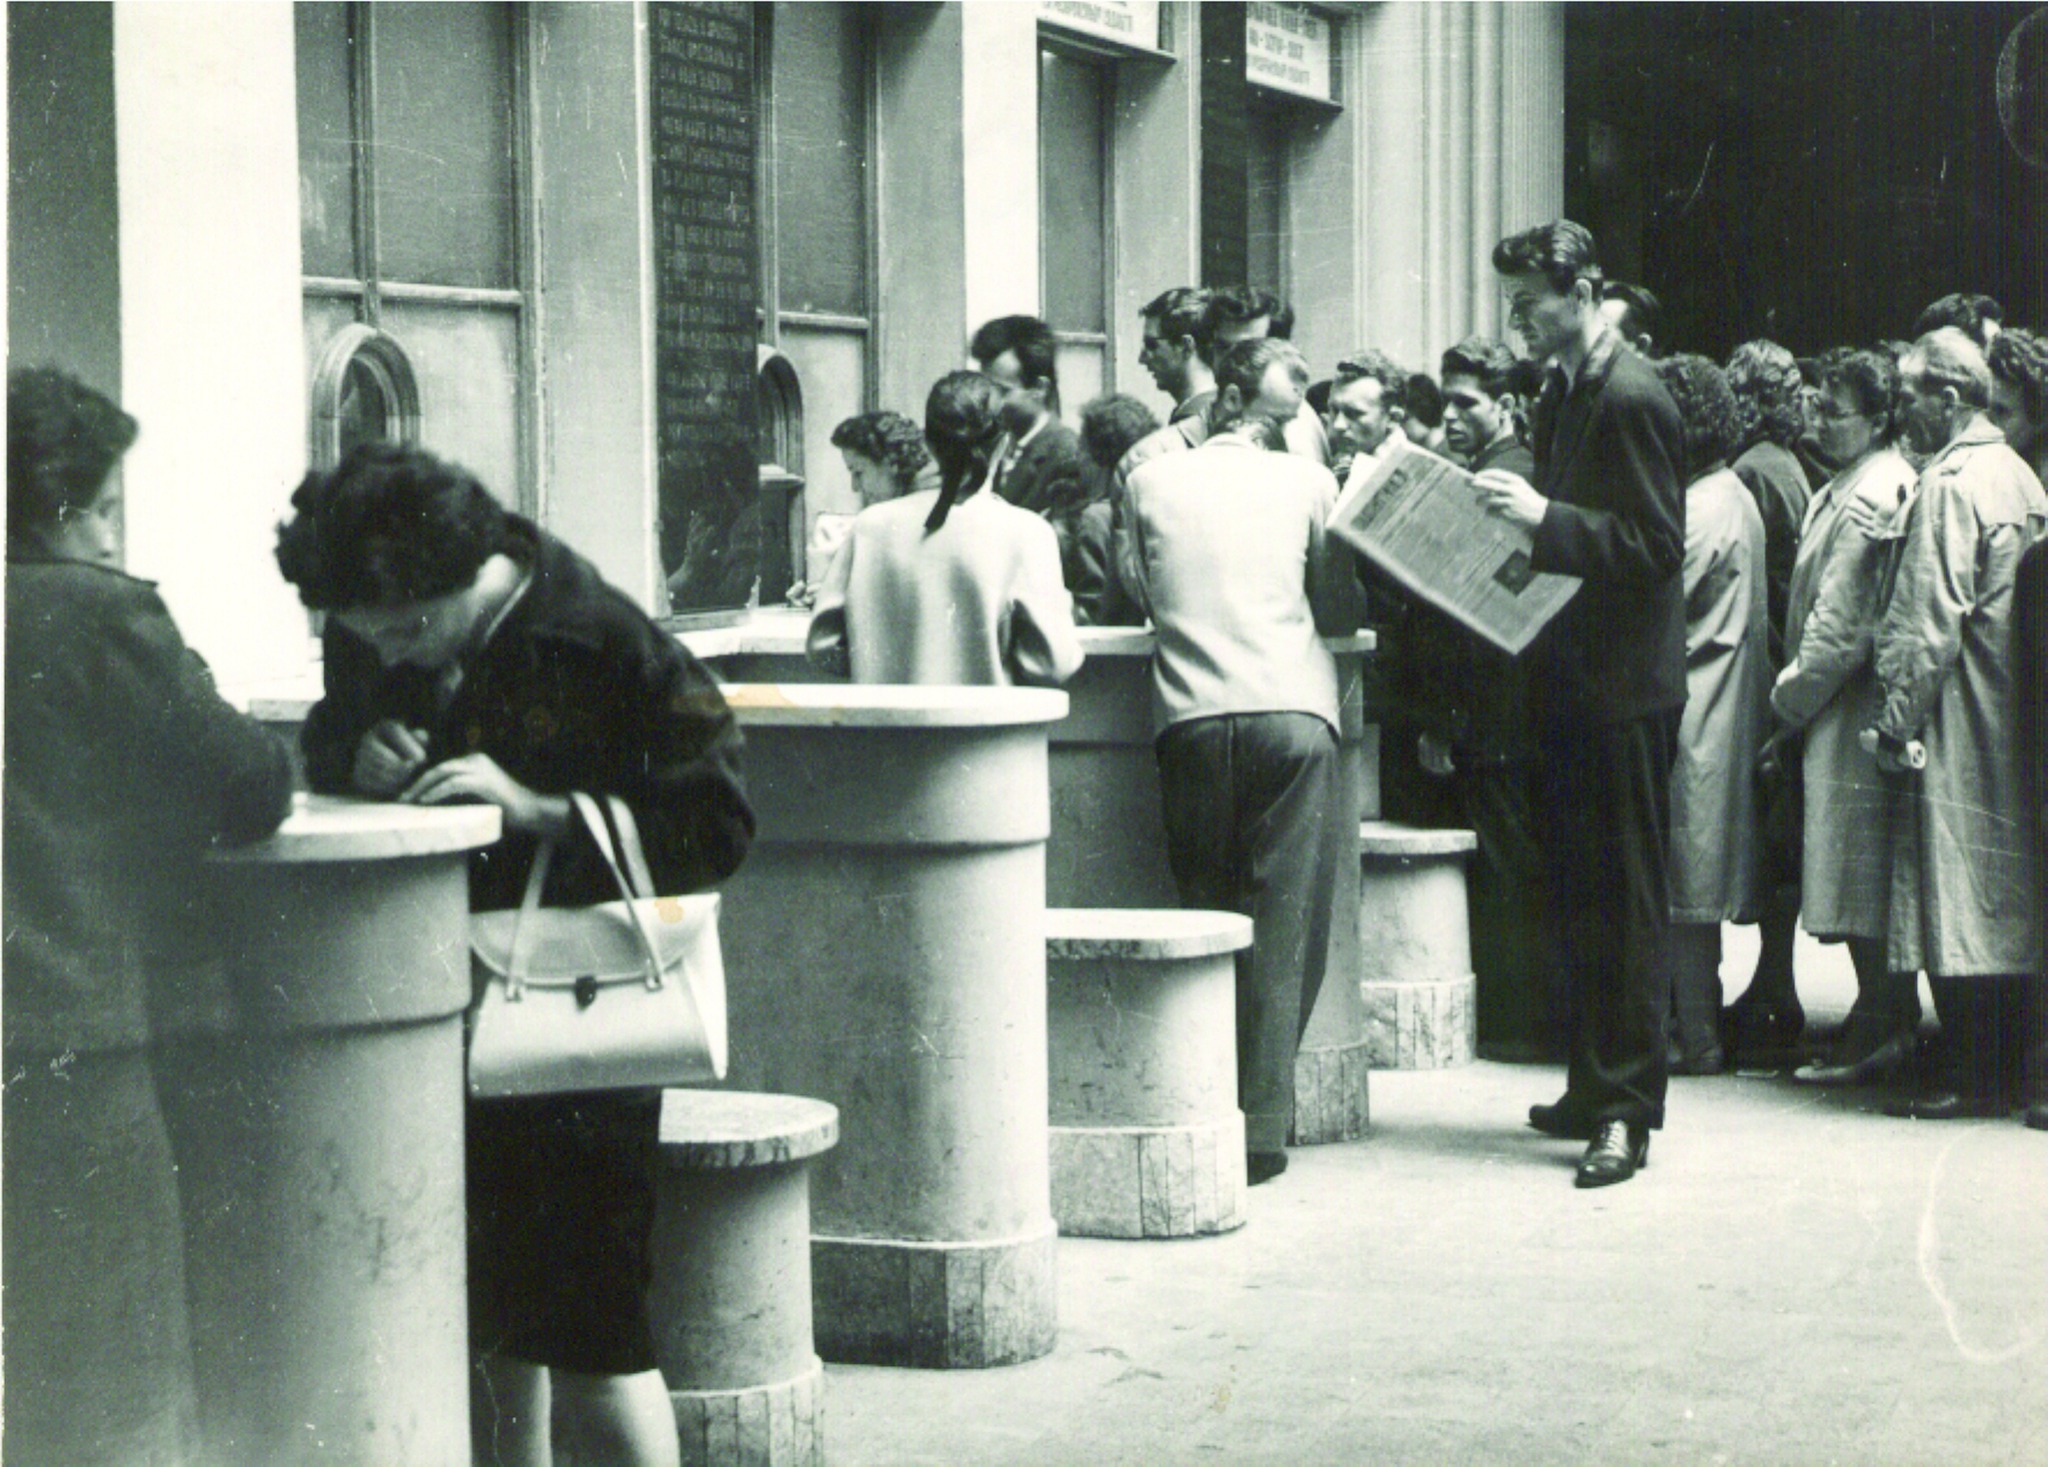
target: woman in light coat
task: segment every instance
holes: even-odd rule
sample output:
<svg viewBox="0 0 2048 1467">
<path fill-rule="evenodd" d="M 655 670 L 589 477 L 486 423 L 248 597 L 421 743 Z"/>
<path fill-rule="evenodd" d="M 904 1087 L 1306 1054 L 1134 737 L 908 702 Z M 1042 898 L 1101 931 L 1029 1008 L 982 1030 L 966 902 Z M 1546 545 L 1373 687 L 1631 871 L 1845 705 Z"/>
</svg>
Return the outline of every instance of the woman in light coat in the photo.
<svg viewBox="0 0 2048 1467">
<path fill-rule="evenodd" d="M 939 379 L 928 397 L 925 432 L 941 473 L 941 486 L 868 507 L 855 518 L 847 545 L 822 584 L 807 641 L 807 654 L 827 670 L 863 683 L 1060 685 L 1078 668 L 1083 656 L 1062 574 L 1058 541 L 1047 521 L 984 491 L 1000 433 L 1001 386 L 983 375 L 963 370 Z"/>
<path fill-rule="evenodd" d="M 1802 861 L 1802 925 L 1822 941 L 1846 941 L 1858 980 L 1858 994 L 1845 1027 L 1826 1056 L 1798 1070 L 1795 1079 L 1818 1084 L 1858 1083 L 1892 1071 L 1910 1055 L 1920 1012 L 1914 975 L 1889 973 L 1885 955 L 1891 873 L 1885 781 L 1857 735 L 1875 720 L 1880 696 L 1872 665 L 1873 635 L 1889 595 L 1918 476 L 1893 445 L 1897 373 L 1892 357 L 1875 351 L 1844 351 L 1824 361 L 1819 412 L 1821 449 L 1840 469 L 1809 505 L 1790 584 L 1786 633 L 1787 662 L 1772 691 L 1772 706 L 1786 728 L 1803 732 L 1804 835 Z"/>
<path fill-rule="evenodd" d="M 1672 775 L 1671 820 L 1672 1007 L 1676 1052 L 1670 1065 L 1674 1074 L 1717 1074 L 1726 1062 L 1719 1039 L 1721 923 L 1756 921 L 1759 892 L 1755 824 L 1755 767 L 1768 714 L 1769 662 L 1764 526 L 1754 499 L 1725 462 L 1738 432 L 1735 399 L 1720 368 L 1703 357 L 1679 355 L 1657 365 L 1684 421 L 1688 481 L 1683 575 L 1687 628 L 1687 696 Z"/>
</svg>

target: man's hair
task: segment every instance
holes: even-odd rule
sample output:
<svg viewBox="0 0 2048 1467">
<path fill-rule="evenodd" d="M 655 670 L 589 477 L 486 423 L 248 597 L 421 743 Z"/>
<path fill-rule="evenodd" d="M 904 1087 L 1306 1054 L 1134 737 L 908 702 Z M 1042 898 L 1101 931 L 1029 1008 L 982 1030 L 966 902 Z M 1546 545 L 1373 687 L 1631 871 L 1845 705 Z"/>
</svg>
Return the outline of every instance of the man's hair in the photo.
<svg viewBox="0 0 2048 1467">
<path fill-rule="evenodd" d="M 1599 297 L 1604 300 L 1620 300 L 1626 308 L 1629 326 L 1623 329 L 1623 336 L 1634 346 L 1647 339 L 1655 346 L 1660 338 L 1662 306 L 1658 297 L 1645 286 L 1616 280 L 1605 281 Z"/>
<path fill-rule="evenodd" d="M 137 421 L 108 398 L 55 368 L 13 368 L 8 375 L 8 537 L 53 527 L 64 512 L 83 508 L 95 501 L 111 470 L 138 437 Z"/>
<path fill-rule="evenodd" d="M 1509 275 L 1541 273 L 1558 293 L 1568 293 L 1576 281 L 1583 279 L 1589 283 L 1595 302 L 1602 298 L 1603 278 L 1592 232 L 1575 221 L 1560 219 L 1501 238 L 1492 252 L 1492 266 L 1498 274 Z"/>
<path fill-rule="evenodd" d="M 1953 327 L 1961 331 L 1982 347 L 1987 346 L 1992 334 L 1986 330 L 1987 322 L 1995 326 L 2004 321 L 2003 307 L 1993 298 L 1982 294 L 1952 293 L 1938 298 L 1921 312 L 1914 325 L 1914 338 L 1921 338 L 1943 327 Z"/>
<path fill-rule="evenodd" d="M 1286 363 L 1298 386 L 1305 388 L 1309 379 L 1309 368 L 1299 349 L 1283 339 L 1265 337 L 1241 341 L 1230 346 L 1215 367 L 1219 398 L 1229 388 L 1236 387 L 1243 408 L 1249 408 L 1266 373 L 1275 362 Z M 1230 417 L 1221 416 L 1220 408 L 1210 427 L 1218 431 L 1236 421 L 1243 413 Z"/>
<path fill-rule="evenodd" d="M 1883 350 L 1842 348 L 1826 351 L 1817 362 L 1817 384 L 1824 390 L 1840 388 L 1853 399 L 1859 411 L 1875 423 L 1878 443 L 1889 444 L 1896 437 L 1899 382 L 1896 356 Z"/>
<path fill-rule="evenodd" d="M 2048 340 L 2033 331 L 2016 328 L 2003 331 L 1994 339 L 1987 354 L 1987 365 L 1992 376 L 2016 389 L 2028 418 L 2037 425 L 2048 424 Z"/>
<path fill-rule="evenodd" d="M 984 369 L 1007 351 L 1015 351 L 1026 387 L 1046 386 L 1057 391 L 1056 363 L 1057 343 L 1051 327 L 1040 318 L 1027 315 L 1007 315 L 988 320 L 975 331 L 969 347 L 970 355 Z"/>
<path fill-rule="evenodd" d="M 1735 397 L 1721 368 L 1706 357 L 1690 354 L 1676 354 L 1655 363 L 1655 369 L 1679 410 L 1683 425 L 1687 481 L 1693 481 L 1710 465 L 1726 459 L 1739 442 L 1739 423 Z"/>
<path fill-rule="evenodd" d="M 1159 427 L 1159 420 L 1150 407 L 1136 397 L 1121 393 L 1100 396 L 1082 408 L 1079 432 L 1085 448 L 1093 462 L 1106 470 L 1112 470 L 1134 443 Z"/>
<path fill-rule="evenodd" d="M 1375 348 L 1366 348 L 1340 359 L 1336 366 L 1334 390 L 1343 388 L 1353 382 L 1368 378 L 1378 382 L 1382 390 L 1382 401 L 1392 409 L 1406 410 L 1406 396 L 1409 373 L 1383 352 Z"/>
<path fill-rule="evenodd" d="M 1418 372 L 1410 374 L 1404 386 L 1403 401 L 1409 418 L 1432 430 L 1441 425 L 1444 417 L 1444 400 L 1442 391 L 1436 379 L 1425 373 Z"/>
<path fill-rule="evenodd" d="M 459 592 L 473 585 L 483 563 L 505 545 L 507 525 L 506 512 L 471 474 L 420 449 L 380 442 L 358 445 L 334 469 L 309 471 L 292 496 L 293 517 L 277 529 L 276 559 L 285 580 L 296 586 L 306 607 L 327 611 L 406 604 Z"/>
<path fill-rule="evenodd" d="M 956 371 L 939 378 L 928 393 L 924 432 L 941 474 L 940 496 L 925 524 L 928 532 L 942 527 L 956 501 L 981 489 L 1002 433 L 1001 410 L 1005 394 L 1000 384 L 980 372 Z"/>
<path fill-rule="evenodd" d="M 1786 348 L 1770 340 L 1756 339 L 1737 346 L 1725 366 L 1728 385 L 1735 394 L 1739 418 L 1739 436 L 1743 446 L 1765 441 L 1788 447 L 1797 442 L 1806 426 L 1802 398 L 1803 379 L 1796 360 Z"/>
<path fill-rule="evenodd" d="M 1901 376 L 1917 376 L 1931 388 L 1953 387 L 1964 405 L 1980 409 L 1989 405 L 1990 371 L 1983 351 L 1972 338 L 1958 328 L 1944 326 L 1922 335 L 1910 348 L 1901 364 Z"/>
<path fill-rule="evenodd" d="M 1140 319 L 1156 321 L 1158 336 L 1175 342 L 1184 337 L 1192 338 L 1197 356 L 1205 363 L 1213 366 L 1216 353 L 1216 333 L 1222 321 L 1222 308 L 1218 293 L 1202 287 L 1177 287 L 1163 292 L 1140 310 Z"/>
<path fill-rule="evenodd" d="M 1456 375 L 1475 379 L 1487 395 L 1497 397 L 1509 390 L 1510 378 L 1517 360 L 1505 342 L 1474 334 L 1445 351 L 1440 362 L 1440 378 L 1446 384 Z"/>
<path fill-rule="evenodd" d="M 841 421 L 833 430 L 830 440 L 832 447 L 855 453 L 885 468 L 903 489 L 908 489 L 931 457 L 922 431 L 917 424 L 900 414 L 888 410 L 861 414 Z"/>
<path fill-rule="evenodd" d="M 1268 320 L 1268 335 L 1277 339 L 1290 340 L 1295 320 L 1293 309 L 1289 303 L 1270 291 L 1247 285 L 1219 288 L 1215 293 L 1220 307 L 1219 326 L 1229 326 L 1241 324 L 1264 317 Z"/>
</svg>

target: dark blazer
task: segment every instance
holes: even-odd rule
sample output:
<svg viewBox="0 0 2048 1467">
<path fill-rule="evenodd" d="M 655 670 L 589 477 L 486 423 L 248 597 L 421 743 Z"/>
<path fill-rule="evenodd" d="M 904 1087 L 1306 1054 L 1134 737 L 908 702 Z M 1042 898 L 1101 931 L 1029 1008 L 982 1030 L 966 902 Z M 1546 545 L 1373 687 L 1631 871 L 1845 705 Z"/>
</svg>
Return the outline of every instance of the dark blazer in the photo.
<svg viewBox="0 0 2048 1467">
<path fill-rule="evenodd" d="M 633 811 L 658 890 L 671 896 L 713 885 L 736 870 L 751 841 L 755 823 L 740 780 L 741 733 L 711 676 L 682 646 L 565 544 L 515 516 L 507 552 L 532 569 L 532 584 L 485 646 L 469 660 L 461 686 L 442 708 L 431 675 L 410 667 L 384 668 L 369 645 L 329 618 L 324 640 L 326 691 L 301 732 L 308 778 L 316 790 L 347 793 L 360 738 L 378 720 L 391 716 L 426 731 L 431 760 L 485 752 L 516 780 L 543 794 L 583 791 L 621 795 Z M 485 911 L 518 905 L 537 843 L 531 835 L 509 831 L 499 843 L 472 856 L 471 908 Z M 555 860 L 542 899 L 549 905 L 583 905 L 616 898 L 616 889 L 592 842 L 578 826 Z"/>
<path fill-rule="evenodd" d="M 1679 412 L 1650 365 L 1624 347 L 1611 329 L 1601 335 L 1567 393 L 1562 372 L 1553 370 L 1535 413 L 1532 434 L 1537 474 L 1532 484 L 1552 502 L 1534 535 L 1532 569 L 1583 577 L 1582 589 L 1528 649 L 1538 671 L 1538 712 L 1546 723 L 1616 723 L 1683 706 L 1685 698 L 1683 431 Z"/>
<path fill-rule="evenodd" d="M 201 863 L 210 845 L 249 842 L 273 831 L 290 808 L 289 748 L 222 700 L 204 664 L 184 643 L 152 584 L 85 562 L 9 557 L 6 592 L 6 764 L 4 794 L 5 1042 L 11 1048 L 92 1050 L 138 1046 L 169 1029 L 224 1022 L 226 994 L 209 948 L 213 934 Z"/>
<path fill-rule="evenodd" d="M 1013 505 L 1050 519 L 1076 514 L 1093 496 L 1097 482 L 1096 471 L 1076 431 L 1055 420 L 1046 423 L 1022 450 L 1017 462 L 1006 471 L 999 468 L 1009 446 L 1006 439 L 996 454 L 997 474 L 992 484 L 998 495 Z"/>
</svg>

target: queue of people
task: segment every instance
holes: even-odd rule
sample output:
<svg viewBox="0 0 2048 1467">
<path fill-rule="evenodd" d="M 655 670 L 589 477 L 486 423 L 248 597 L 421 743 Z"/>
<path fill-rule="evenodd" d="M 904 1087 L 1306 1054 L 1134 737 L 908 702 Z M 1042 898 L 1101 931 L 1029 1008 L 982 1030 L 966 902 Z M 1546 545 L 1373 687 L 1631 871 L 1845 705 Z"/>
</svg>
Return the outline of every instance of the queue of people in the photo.
<svg viewBox="0 0 2048 1467">
<path fill-rule="evenodd" d="M 983 475 L 994 494 L 1043 519 L 1056 535 L 1071 624 L 1154 624 L 1162 786 L 1183 900 L 1266 912 L 1268 871 L 1286 870 L 1290 910 L 1327 923 L 1313 866 L 1242 853 L 1234 886 L 1171 833 L 1193 790 L 1236 789 L 1225 762 L 1183 772 L 1183 747 L 1243 716 L 1314 713 L 1265 623 L 1233 622 L 1252 603 L 1324 630 L 1368 621 L 1381 636 L 1374 688 L 1386 816 L 1476 832 L 1470 902 L 1480 1053 L 1498 1059 L 1567 1061 L 1566 1093 L 1529 1116 L 1539 1131 L 1588 1143 L 1577 1180 L 1594 1187 L 1633 1176 L 1663 1118 L 1669 1076 L 1787 1068 L 1808 1084 L 1854 1084 L 1914 1074 L 1923 972 L 1943 1026 L 1930 1079 L 1893 1108 L 1919 1117 L 1993 1113 L 2024 1097 L 2044 1126 L 2041 844 L 2038 613 L 2026 601 L 2021 556 L 2042 539 L 2048 347 L 1981 297 L 1949 297 L 1929 308 L 1912 341 L 1832 350 L 1803 362 L 1771 340 L 1745 341 L 1724 363 L 1664 351 L 1661 303 L 1647 287 L 1604 279 L 1590 232 L 1563 220 L 1502 240 L 1494 261 L 1524 353 L 1477 335 L 1445 351 L 1432 378 L 1366 346 L 1306 385 L 1286 303 L 1253 288 L 1169 288 L 1141 308 L 1142 364 L 1174 403 L 1165 424 L 1123 395 L 1086 404 L 1076 444 L 1059 427 L 1052 332 L 1034 317 L 999 317 L 976 332 L 971 355 L 1004 395 Z M 1528 536 L 1530 567 L 1579 577 L 1579 593 L 1522 657 L 1508 658 L 1337 545 L 1304 541 L 1300 600 L 1261 597 L 1264 537 L 1290 535 L 1286 461 L 1324 469 L 1339 488 L 1373 472 L 1397 442 L 1463 465 L 1483 506 Z M 1240 978 L 1241 1087 L 1248 1119 L 1269 1104 L 1285 1028 L 1313 1002 L 1318 975 L 1291 964 L 1284 985 L 1256 945 Z M 1848 1021 L 1824 1048 L 1808 1048 L 1792 953 L 1800 924 L 1817 939 L 1847 944 L 1859 987 Z M 1222 487 L 1263 494 L 1264 513 L 1187 583 L 1176 524 L 1225 511 Z M 1731 921 L 1760 927 L 1759 962 L 1739 998 L 1722 1003 L 1721 930 Z M 943 599 L 872 631 L 904 643 L 981 624 Z M 1071 666 L 983 660 L 989 680 L 1061 681 Z M 1047 602 L 1004 593 L 1023 642 L 1036 645 Z M 1250 1129 L 1255 1179 L 1285 1164 L 1263 1121 Z M 1219 862 L 1238 827 L 1216 815 L 1200 839 Z M 836 601 L 813 632 L 828 657 L 847 612 Z M 1332 566 L 1357 605 L 1331 616 Z M 1267 917 L 1274 942 L 1298 949 L 1294 927 Z"/>
</svg>

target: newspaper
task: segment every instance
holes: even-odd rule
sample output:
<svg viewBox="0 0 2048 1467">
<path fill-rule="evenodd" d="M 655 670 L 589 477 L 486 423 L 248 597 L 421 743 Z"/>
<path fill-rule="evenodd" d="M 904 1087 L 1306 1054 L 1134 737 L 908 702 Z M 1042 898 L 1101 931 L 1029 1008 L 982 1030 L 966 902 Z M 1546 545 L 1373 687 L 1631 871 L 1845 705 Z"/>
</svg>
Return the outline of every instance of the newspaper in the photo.
<svg viewBox="0 0 2048 1467">
<path fill-rule="evenodd" d="M 1577 577 L 1535 572 L 1531 567 L 1527 533 L 1484 510 L 1468 471 L 1396 436 L 1367 474 L 1355 474 L 1336 505 L 1328 527 L 1409 592 L 1428 602 L 1492 645 L 1512 655 L 1519 654 L 1579 589 Z"/>
</svg>

